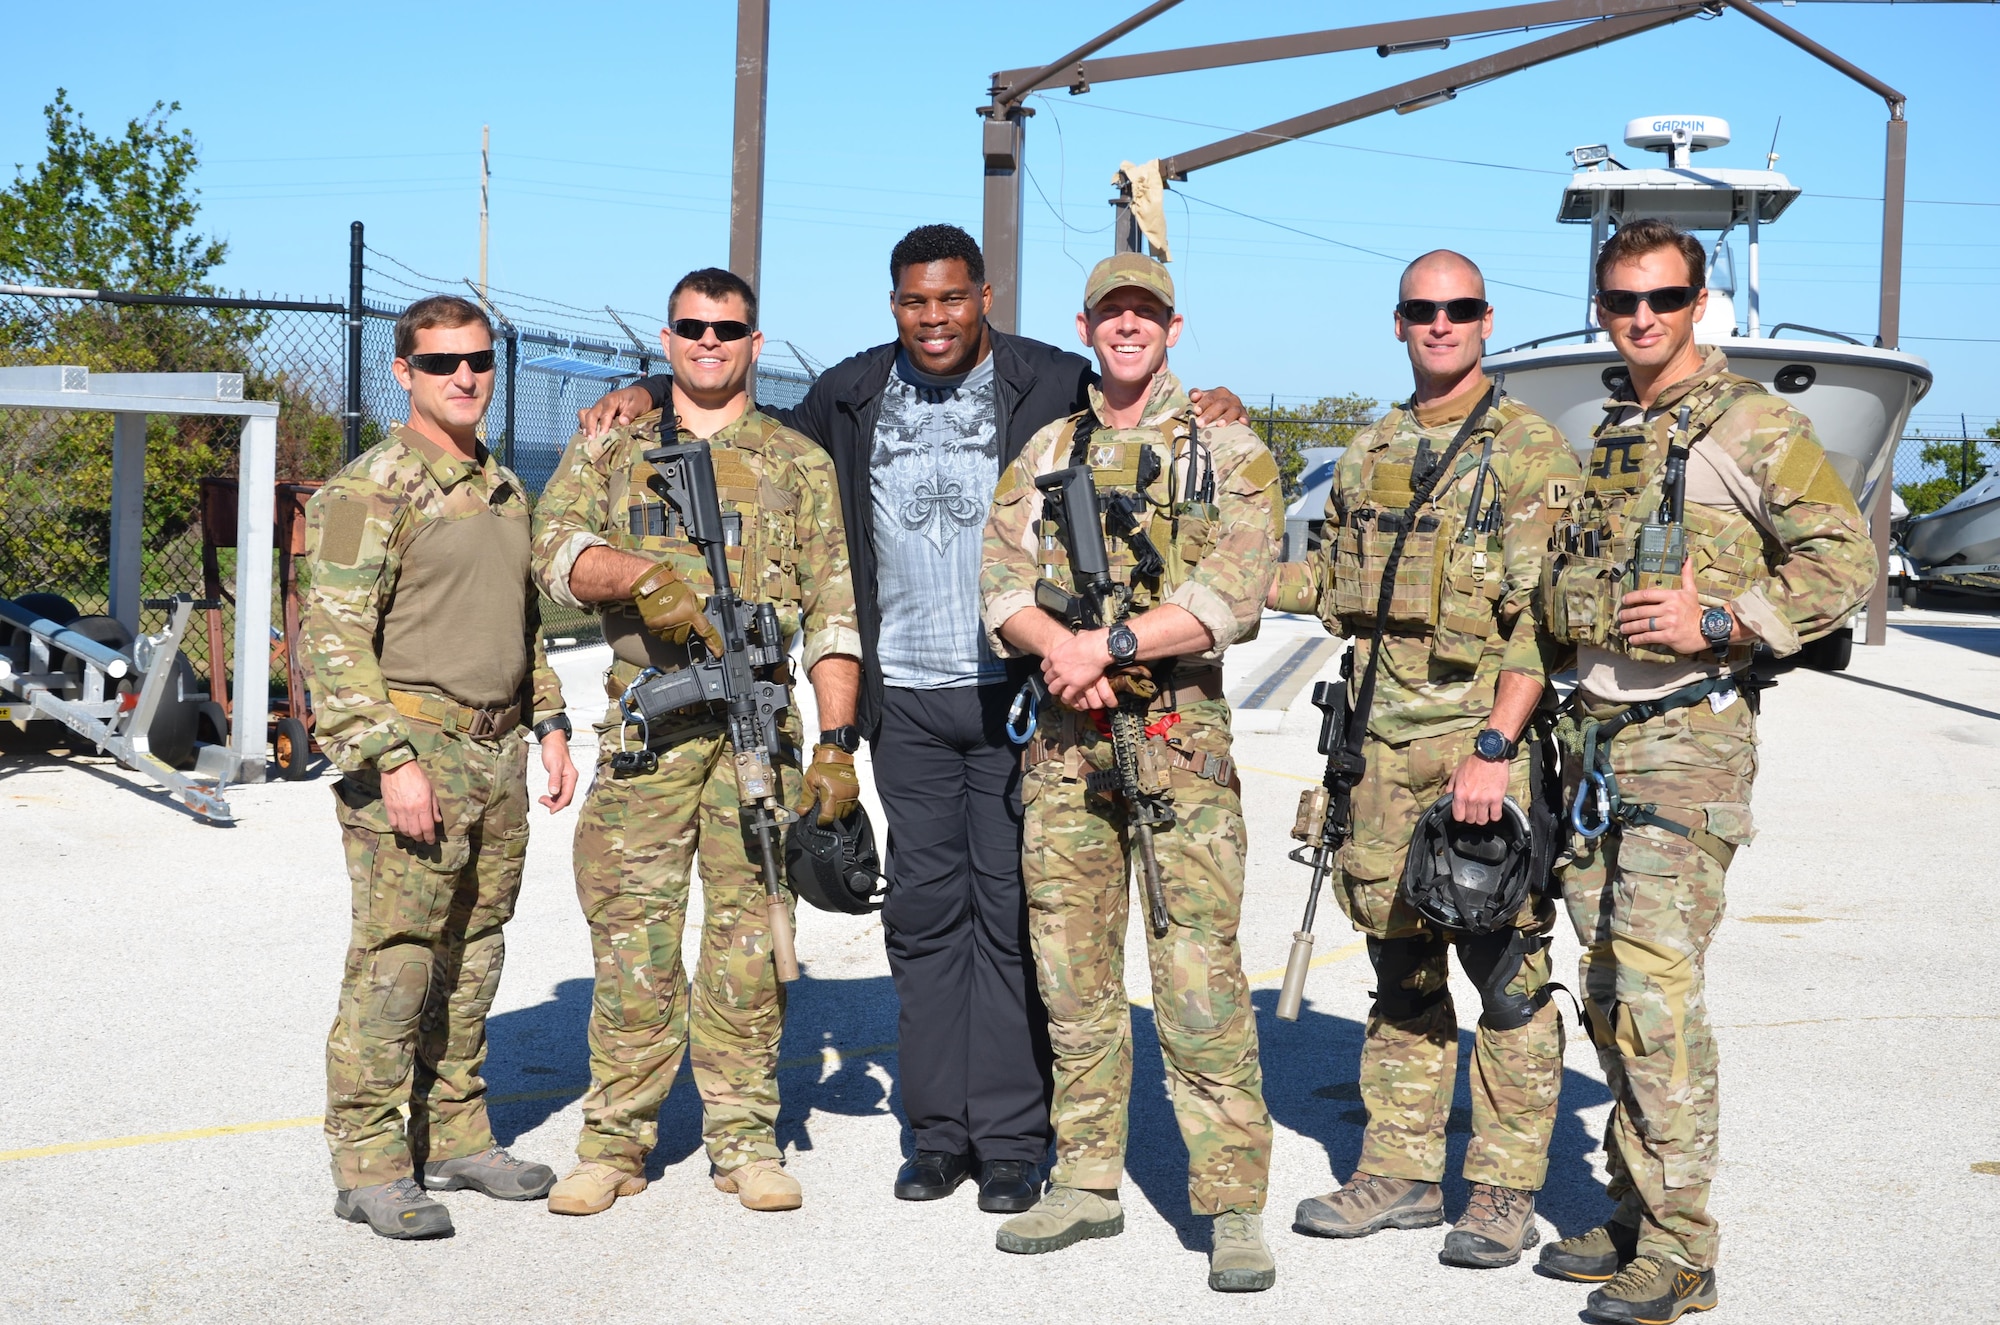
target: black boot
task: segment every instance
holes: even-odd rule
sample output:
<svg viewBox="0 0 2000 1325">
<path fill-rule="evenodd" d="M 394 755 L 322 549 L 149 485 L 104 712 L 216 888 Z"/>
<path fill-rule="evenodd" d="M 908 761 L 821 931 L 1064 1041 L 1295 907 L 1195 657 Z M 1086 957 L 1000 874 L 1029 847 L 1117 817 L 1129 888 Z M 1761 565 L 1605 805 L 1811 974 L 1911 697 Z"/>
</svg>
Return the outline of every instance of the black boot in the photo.
<svg viewBox="0 0 2000 1325">
<path fill-rule="evenodd" d="M 1039 1198 L 1041 1187 L 1036 1165 L 1028 1161 L 1010 1160 L 984 1160 L 980 1166 L 978 1207 L 983 1211 L 995 1213 L 1020 1213 L 1031 1209 Z"/>
<path fill-rule="evenodd" d="M 950 1196 L 972 1173 L 972 1161 L 968 1155 L 920 1150 L 902 1165 L 897 1177 L 893 1193 L 897 1199 L 909 1201 L 924 1201 L 941 1199 Z"/>
</svg>

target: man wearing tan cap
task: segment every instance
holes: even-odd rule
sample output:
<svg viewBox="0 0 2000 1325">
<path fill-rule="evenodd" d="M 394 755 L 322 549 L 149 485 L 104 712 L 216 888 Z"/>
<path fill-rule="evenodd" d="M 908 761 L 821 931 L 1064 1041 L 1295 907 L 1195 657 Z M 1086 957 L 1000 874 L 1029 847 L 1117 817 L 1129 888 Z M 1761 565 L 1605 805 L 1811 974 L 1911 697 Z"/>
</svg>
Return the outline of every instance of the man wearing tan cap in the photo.
<svg viewBox="0 0 2000 1325">
<path fill-rule="evenodd" d="M 1220 666 L 1225 648 L 1254 634 L 1277 559 L 1282 516 L 1278 465 L 1247 425 L 1202 426 L 1165 359 L 1182 330 L 1169 273 L 1153 258 L 1124 253 L 1099 263 L 1088 278 L 1077 330 L 1100 364 L 1087 408 L 1039 430 L 1000 479 L 985 534 L 981 589 L 990 643 L 1002 658 L 1036 657 L 1045 689 L 1025 755 L 1023 867 L 1039 990 L 1050 1015 L 1057 1161 L 1048 1194 L 999 1230 L 1000 1249 L 1033 1255 L 1118 1233 L 1132 1071 L 1131 1016 L 1122 973 L 1132 876 L 1140 880 L 1157 1031 L 1179 1129 L 1188 1150 L 1191 1206 L 1215 1221 L 1208 1284 L 1218 1291 L 1261 1291 L 1275 1283 L 1275 1267 L 1261 1231 L 1273 1127 L 1262 1095 L 1256 1028 L 1237 940 L 1247 845 Z M 1103 547 L 1114 588 L 1073 571 L 1071 559 Z M 1051 611 L 1043 605 L 1094 594 L 1098 612 Z M 1096 527 L 1080 526 L 1091 487 L 1102 515 Z M 1036 480 L 1065 489 L 1062 505 L 1047 500 Z"/>
</svg>

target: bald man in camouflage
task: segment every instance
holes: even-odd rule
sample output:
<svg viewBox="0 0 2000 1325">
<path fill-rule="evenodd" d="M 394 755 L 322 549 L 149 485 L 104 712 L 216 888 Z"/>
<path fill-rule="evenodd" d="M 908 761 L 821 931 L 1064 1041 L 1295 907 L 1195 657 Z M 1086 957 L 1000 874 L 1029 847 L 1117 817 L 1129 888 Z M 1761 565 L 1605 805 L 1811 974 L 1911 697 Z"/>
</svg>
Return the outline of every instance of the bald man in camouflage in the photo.
<svg viewBox="0 0 2000 1325">
<path fill-rule="evenodd" d="M 1505 796 L 1528 804 L 1531 759 L 1519 740 L 1546 692 L 1547 678 L 1530 610 L 1547 543 L 1551 504 L 1577 487 L 1576 455 L 1552 424 L 1500 390 L 1479 365 L 1494 320 L 1476 264 L 1442 249 L 1410 263 L 1401 279 L 1392 330 L 1409 354 L 1415 393 L 1354 437 L 1336 466 L 1319 549 L 1309 561 L 1282 567 L 1269 604 L 1281 610 L 1318 613 L 1333 633 L 1355 639 L 1346 674 L 1353 703 L 1373 651 L 1381 654 L 1362 750 L 1367 770 L 1351 794 L 1351 834 L 1340 850 L 1333 894 L 1367 944 L 1378 982 L 1363 1037 L 1358 1085 L 1368 1119 L 1355 1172 L 1339 1190 L 1299 1203 L 1294 1228 L 1315 1236 L 1345 1238 L 1442 1223 L 1447 1128 L 1457 1069 L 1458 1021 L 1447 982 L 1451 948 L 1483 994 L 1472 1050 L 1471 1132 L 1463 1163 L 1471 1198 L 1439 1253 L 1442 1263 L 1476 1269 L 1509 1266 L 1538 1241 L 1534 1197 L 1544 1183 L 1562 1070 L 1563 1034 L 1549 988 L 1554 899 L 1531 894 L 1509 928 L 1490 935 L 1451 935 L 1429 926 L 1401 892 L 1406 859 L 1418 818 L 1447 792 L 1455 819 L 1476 824 L 1498 820 Z M 1386 517 L 1400 519 L 1413 501 L 1412 472 L 1420 460 L 1443 465 L 1396 566 L 1394 605 L 1383 637 L 1373 638 L 1389 540 L 1374 533 Z"/>
<path fill-rule="evenodd" d="M 1580 944 L 1584 1010 L 1614 1101 L 1605 1139 L 1614 1211 L 1603 1225 L 1544 1248 L 1540 1268 L 1556 1277 L 1603 1284 L 1587 1297 L 1586 1315 L 1605 1322 L 1669 1322 L 1716 1305 L 1717 1223 L 1706 1207 L 1718 1153 L 1717 1051 L 1704 997 L 1704 957 L 1723 913 L 1725 871 L 1754 831 L 1749 802 L 1757 764 L 1757 686 L 1746 676 L 1757 644 L 1782 657 L 1834 629 L 1865 600 L 1877 572 L 1874 550 L 1850 489 L 1833 468 L 1803 413 L 1756 382 L 1729 371 L 1724 352 L 1693 341 L 1707 299 L 1703 244 L 1662 221 L 1639 220 L 1621 228 L 1597 255 L 1598 316 L 1629 371 L 1594 435 L 1583 490 L 1557 518 L 1537 611 L 1551 639 L 1575 655 L 1579 684 L 1564 712 L 1565 773 L 1583 825 L 1562 885 Z"/>
</svg>

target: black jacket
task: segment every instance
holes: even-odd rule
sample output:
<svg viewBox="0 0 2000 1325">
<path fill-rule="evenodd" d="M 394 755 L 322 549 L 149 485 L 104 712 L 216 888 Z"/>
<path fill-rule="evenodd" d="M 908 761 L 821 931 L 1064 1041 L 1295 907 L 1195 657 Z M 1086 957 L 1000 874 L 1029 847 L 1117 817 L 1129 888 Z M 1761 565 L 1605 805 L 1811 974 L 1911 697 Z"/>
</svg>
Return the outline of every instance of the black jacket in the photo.
<svg viewBox="0 0 2000 1325">
<path fill-rule="evenodd" d="M 864 736 L 873 741 L 880 729 L 883 683 L 876 654 L 881 616 L 877 600 L 870 459 L 880 401 L 894 368 L 898 345 L 894 341 L 856 354 L 822 372 L 798 407 L 760 409 L 827 449 L 835 466 L 844 518 L 863 650 L 863 675 L 857 721 Z M 994 365 L 1002 470 L 1016 458 L 1035 431 L 1088 406 L 1087 387 L 1097 380 L 1091 360 L 1035 340 L 989 329 Z M 659 406 L 670 392 L 670 376 L 653 376 L 640 381 Z"/>
</svg>

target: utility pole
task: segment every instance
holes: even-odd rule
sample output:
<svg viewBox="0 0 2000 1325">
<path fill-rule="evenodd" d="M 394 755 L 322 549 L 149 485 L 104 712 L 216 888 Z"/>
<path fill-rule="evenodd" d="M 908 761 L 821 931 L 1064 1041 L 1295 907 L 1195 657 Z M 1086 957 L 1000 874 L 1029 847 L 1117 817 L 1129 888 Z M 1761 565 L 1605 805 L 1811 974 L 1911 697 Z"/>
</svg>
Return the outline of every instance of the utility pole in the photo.
<svg viewBox="0 0 2000 1325">
<path fill-rule="evenodd" d="M 738 0 L 738 11 L 729 254 L 729 269 L 758 291 L 760 278 L 768 64 L 769 0 Z"/>
<path fill-rule="evenodd" d="M 488 290 L 490 149 L 490 125 L 482 125 L 482 132 L 479 230 L 478 285 L 482 304 L 487 300 Z"/>
</svg>

